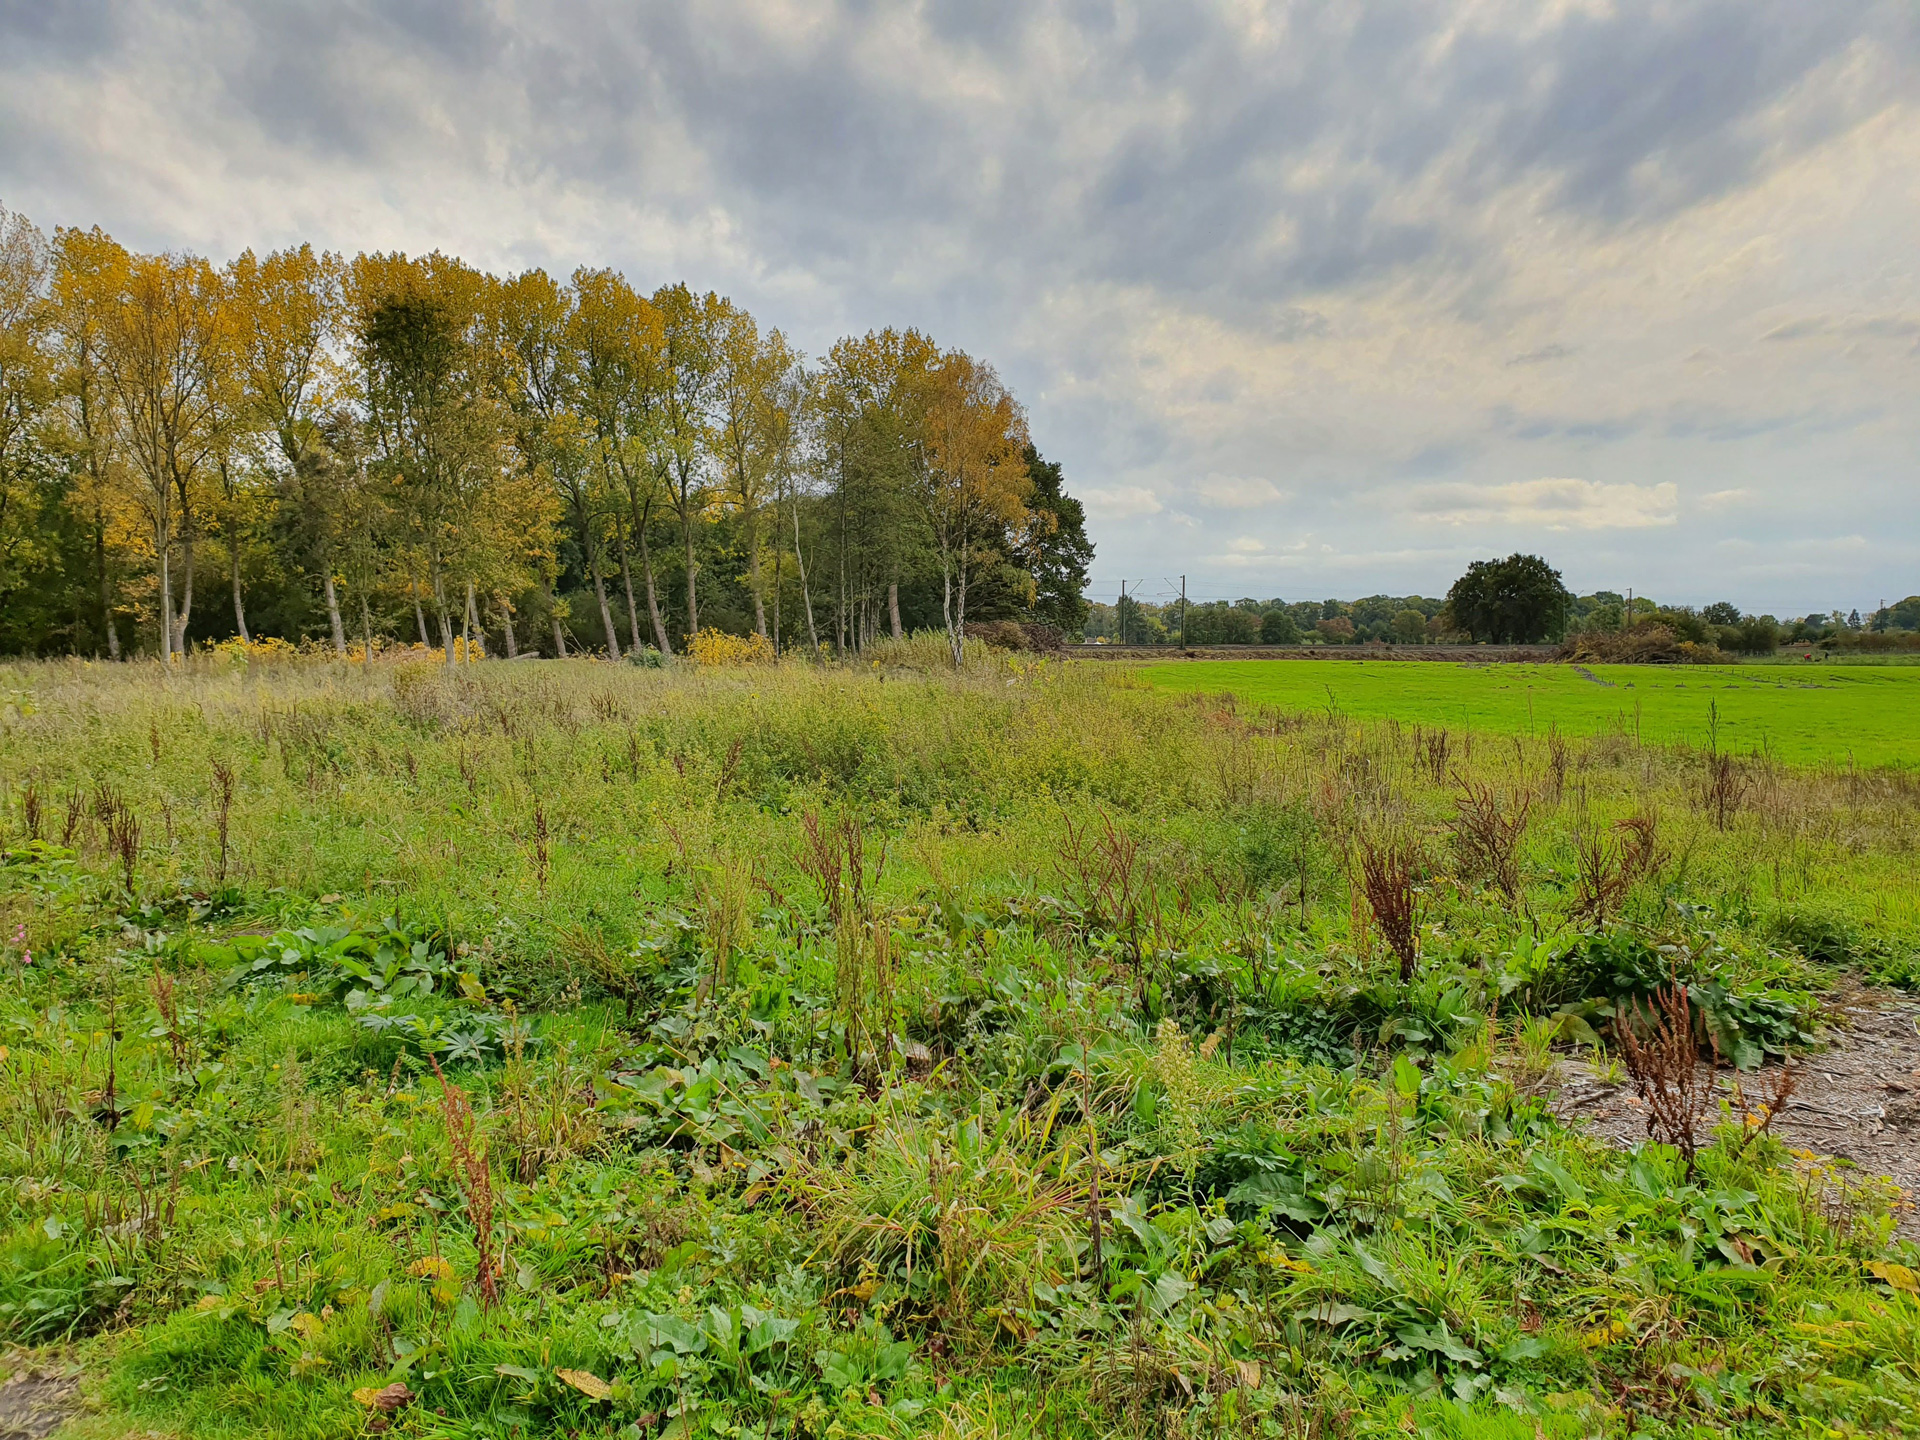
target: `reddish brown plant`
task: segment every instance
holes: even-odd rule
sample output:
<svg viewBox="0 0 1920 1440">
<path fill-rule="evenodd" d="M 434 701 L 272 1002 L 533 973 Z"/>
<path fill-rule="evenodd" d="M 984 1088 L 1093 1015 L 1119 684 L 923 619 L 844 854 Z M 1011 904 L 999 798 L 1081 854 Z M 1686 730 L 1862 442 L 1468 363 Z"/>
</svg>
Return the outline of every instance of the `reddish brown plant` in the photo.
<svg viewBox="0 0 1920 1440">
<path fill-rule="evenodd" d="M 1679 1150 L 1689 1177 L 1693 1174 L 1703 1121 L 1713 1096 L 1719 1048 L 1714 1044 L 1712 1064 L 1701 1067 L 1692 1010 L 1686 987 L 1676 978 L 1656 992 L 1651 1005 L 1634 1004 L 1613 1025 L 1613 1035 L 1636 1092 L 1646 1107 L 1646 1134 Z"/>
<path fill-rule="evenodd" d="M 1399 959 L 1401 981 L 1411 981 L 1417 962 L 1417 924 L 1414 879 L 1416 859 L 1411 845 L 1397 838 L 1383 843 L 1368 839 L 1362 841 L 1360 860 L 1362 886 L 1376 926 Z"/>
<path fill-rule="evenodd" d="M 1463 776 L 1455 817 L 1451 825 L 1452 845 L 1464 871 L 1494 884 L 1510 901 L 1518 899 L 1520 887 L 1518 853 L 1528 825 L 1532 800 L 1531 791 L 1519 790 L 1506 801 L 1491 784 L 1478 785 Z"/>
<path fill-rule="evenodd" d="M 476 1280 L 484 1303 L 492 1305 L 498 1298 L 493 1247 L 493 1221 L 494 1199 L 486 1151 L 471 1105 L 463 1091 L 446 1079 L 436 1059 L 429 1057 L 436 1076 L 442 1084 L 442 1117 L 454 1163 L 456 1178 L 464 1193 L 474 1229 L 478 1256 Z"/>
</svg>

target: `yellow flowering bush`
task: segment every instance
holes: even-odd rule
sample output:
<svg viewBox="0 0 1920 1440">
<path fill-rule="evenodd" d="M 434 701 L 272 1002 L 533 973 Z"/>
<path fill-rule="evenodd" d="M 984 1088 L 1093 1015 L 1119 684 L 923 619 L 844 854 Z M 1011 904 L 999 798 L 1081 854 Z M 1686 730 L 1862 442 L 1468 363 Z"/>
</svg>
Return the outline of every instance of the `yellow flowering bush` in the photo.
<svg viewBox="0 0 1920 1440">
<path fill-rule="evenodd" d="M 247 640 L 234 636 L 211 647 L 211 654 L 236 667 L 242 667 L 259 662 L 279 662 L 297 658 L 300 654 L 299 647 L 283 638 L 265 637 Z"/>
<path fill-rule="evenodd" d="M 725 666 L 770 663 L 776 658 L 769 638 L 759 634 L 739 636 L 714 628 L 703 628 L 691 637 L 688 646 L 688 655 L 700 666 Z"/>
</svg>

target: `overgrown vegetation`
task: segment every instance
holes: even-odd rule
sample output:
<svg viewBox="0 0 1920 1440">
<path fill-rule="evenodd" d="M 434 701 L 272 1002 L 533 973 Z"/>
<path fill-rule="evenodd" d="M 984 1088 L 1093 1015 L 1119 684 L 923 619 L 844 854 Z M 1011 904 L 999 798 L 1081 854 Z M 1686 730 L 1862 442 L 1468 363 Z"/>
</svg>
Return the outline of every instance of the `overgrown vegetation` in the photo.
<svg viewBox="0 0 1920 1440">
<path fill-rule="evenodd" d="M 1920 930 L 1911 878 L 1920 790 L 1904 772 L 1808 770 L 1629 738 L 1496 737 L 1152 694 L 1125 670 L 1057 664 L 931 636 L 846 668 L 777 664 L 175 667 L 23 666 L 1 672 L 0 1335 L 77 1355 L 118 1424 L 196 1435 L 1531 1435 L 1856 1434 L 1920 1430 L 1916 1280 L 1890 1186 L 1779 1143 L 1767 1122 L 1792 1091 L 1775 1078 L 1722 1100 L 1703 1077 L 1815 1046 L 1822 992 L 1842 970 L 1905 980 Z M 1627 1154 L 1557 1121 L 1545 1103 L 1555 1046 L 1607 1045 L 1676 1095 L 1675 1123 Z"/>
</svg>

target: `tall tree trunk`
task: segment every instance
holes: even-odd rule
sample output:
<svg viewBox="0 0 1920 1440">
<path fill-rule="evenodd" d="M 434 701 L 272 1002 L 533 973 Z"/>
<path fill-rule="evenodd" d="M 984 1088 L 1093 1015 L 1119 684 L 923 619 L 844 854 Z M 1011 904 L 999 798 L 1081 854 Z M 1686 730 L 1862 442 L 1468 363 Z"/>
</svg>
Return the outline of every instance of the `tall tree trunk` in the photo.
<svg viewBox="0 0 1920 1440">
<path fill-rule="evenodd" d="M 111 588 L 104 539 L 104 513 L 96 504 L 95 527 L 95 556 L 99 582 L 101 614 L 110 660 L 117 662 L 121 657 L 120 644 L 113 612 Z"/>
<path fill-rule="evenodd" d="M 188 653 L 187 636 L 193 601 L 195 574 L 195 552 L 191 517 L 183 512 L 183 524 L 181 528 L 184 575 L 183 593 L 175 621 L 177 634 L 175 650 L 184 657 Z"/>
<path fill-rule="evenodd" d="M 610 659 L 620 660 L 620 649 L 607 598 L 600 558 L 600 552 L 583 491 L 570 485 L 576 519 L 578 523 L 599 610 Z"/>
<path fill-rule="evenodd" d="M 956 669 L 961 667 L 963 660 L 965 613 L 968 584 L 968 569 L 966 547 L 963 539 L 957 566 L 959 575 L 958 598 L 953 635 L 953 644 Z"/>
<path fill-rule="evenodd" d="M 743 506 L 747 545 L 750 588 L 754 608 L 756 633 L 764 638 L 767 634 L 767 622 L 762 589 L 762 578 L 760 566 L 760 545 L 756 514 L 750 506 Z"/>
<path fill-rule="evenodd" d="M 510 606 L 504 596 L 495 598 L 502 624 L 507 656 L 510 661 L 518 659 L 517 640 L 513 624 Z"/>
<path fill-rule="evenodd" d="M 903 639 L 903 631 L 899 605 L 897 580 L 888 584 L 888 604 L 892 638 L 897 641 Z"/>
<path fill-rule="evenodd" d="M 164 522 L 156 521 L 156 552 L 160 568 L 159 585 L 161 603 L 160 632 L 163 664 L 171 664 L 173 649 L 173 604 L 170 554 L 172 537 L 169 528 Z"/>
<path fill-rule="evenodd" d="M 657 645 L 663 656 L 671 656 L 673 652 L 658 601 L 654 573 L 650 557 L 650 545 L 647 532 L 647 522 L 650 518 L 652 495 L 641 515 L 637 530 L 643 558 L 643 575 L 651 622 Z"/>
<path fill-rule="evenodd" d="M 781 516 L 780 511 L 784 493 L 784 482 L 776 482 L 776 490 L 772 507 L 772 523 L 771 531 L 773 554 L 773 616 L 772 645 L 776 657 L 782 653 L 782 613 Z"/>
<path fill-rule="evenodd" d="M 229 544 L 231 559 L 231 573 L 234 607 L 238 635 L 244 644 L 250 642 L 250 635 L 246 624 L 238 547 L 237 542 L 229 536 Z"/>
<path fill-rule="evenodd" d="M 331 630 L 337 654 L 343 658 L 347 650 L 345 633 L 331 563 L 328 555 L 324 576 L 323 589 L 328 611 Z"/>
<path fill-rule="evenodd" d="M 950 552 L 943 546 L 942 555 L 943 595 L 943 619 L 949 634 L 951 651 L 956 669 L 962 666 L 962 650 L 961 633 L 956 623 L 953 605 L 953 570 Z"/>
<path fill-rule="evenodd" d="M 592 567 L 594 576 L 595 589 L 610 659 L 617 661 L 621 658 L 621 651 L 602 574 L 596 559 Z"/>
<path fill-rule="evenodd" d="M 466 585 L 465 610 L 468 639 L 467 657 L 470 664 L 476 643 L 481 644 L 484 653 L 484 642 L 475 597 L 475 586 L 470 578 Z"/>
<path fill-rule="evenodd" d="M 360 594 L 360 606 L 362 613 L 363 657 L 363 667 L 369 674 L 372 655 L 370 607 L 364 588 Z"/>
<path fill-rule="evenodd" d="M 456 663 L 456 646 L 445 594 L 444 579 L 437 551 L 430 552 L 430 575 L 439 628 L 442 636 L 445 667 L 451 671 Z"/>
<path fill-rule="evenodd" d="M 817 657 L 819 649 L 819 642 L 802 550 L 797 494 L 794 499 L 793 514 L 795 541 L 796 563 L 801 586 L 803 607 L 806 617 L 809 640 L 813 653 Z"/>
<path fill-rule="evenodd" d="M 642 649 L 631 571 L 629 553 L 624 533 L 624 523 L 616 506 L 614 516 L 616 523 L 616 536 L 620 568 L 626 603 L 629 626 L 629 649 L 636 654 Z"/>
<path fill-rule="evenodd" d="M 838 593 L 836 608 L 835 633 L 836 656 L 844 655 L 848 640 L 847 536 L 847 483 L 844 450 L 841 461 L 839 518 Z"/>
<path fill-rule="evenodd" d="M 409 586 L 415 612 L 420 642 L 423 648 L 431 648 L 431 642 L 420 598 L 420 589 L 417 579 L 410 574 Z"/>
<path fill-rule="evenodd" d="M 683 531 L 687 612 L 687 633 L 690 638 L 699 631 L 697 607 L 696 566 L 690 516 L 683 513 Z"/>
<path fill-rule="evenodd" d="M 550 585 L 543 580 L 542 585 L 543 593 L 548 603 L 557 658 L 562 659 L 568 658 L 563 630 L 557 610 L 557 604 Z"/>
<path fill-rule="evenodd" d="M 230 554 L 230 565 L 237 635 L 245 645 L 251 639 L 246 622 L 241 574 L 235 488 L 227 457 L 223 454 L 219 460 L 221 490 L 226 503 L 226 538 Z"/>
</svg>

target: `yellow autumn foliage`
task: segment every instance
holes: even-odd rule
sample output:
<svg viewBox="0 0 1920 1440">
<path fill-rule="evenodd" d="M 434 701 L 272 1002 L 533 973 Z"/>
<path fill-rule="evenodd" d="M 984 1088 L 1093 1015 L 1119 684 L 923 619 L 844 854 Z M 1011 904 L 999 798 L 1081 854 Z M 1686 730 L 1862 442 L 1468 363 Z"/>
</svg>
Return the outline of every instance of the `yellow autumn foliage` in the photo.
<svg viewBox="0 0 1920 1440">
<path fill-rule="evenodd" d="M 739 636 L 714 628 L 702 628 L 688 642 L 688 653 L 695 663 L 704 666 L 730 666 L 771 663 L 777 658 L 768 637 L 758 634 Z"/>
</svg>

